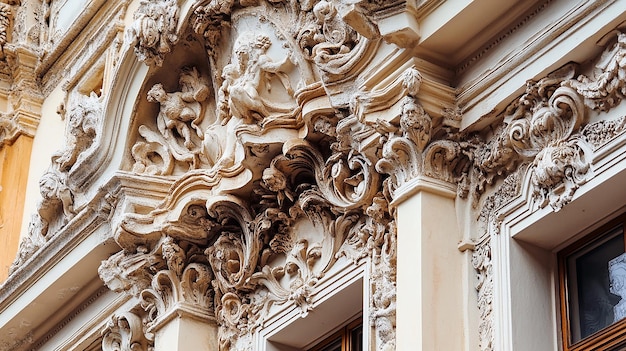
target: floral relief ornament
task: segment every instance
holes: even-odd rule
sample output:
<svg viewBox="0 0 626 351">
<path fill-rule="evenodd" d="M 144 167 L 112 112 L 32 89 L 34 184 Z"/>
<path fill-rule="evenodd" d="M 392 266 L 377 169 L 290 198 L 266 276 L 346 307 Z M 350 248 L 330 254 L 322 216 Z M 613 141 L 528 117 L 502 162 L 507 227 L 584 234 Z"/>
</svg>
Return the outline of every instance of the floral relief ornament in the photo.
<svg viewBox="0 0 626 351">
<path fill-rule="evenodd" d="M 178 4 L 176 0 L 141 0 L 140 5 L 134 16 L 134 22 L 126 34 L 127 40 L 134 49 L 139 60 L 150 66 L 162 66 L 165 54 L 171 52 L 173 45 L 177 43 L 178 39 L 176 32 L 178 20 Z"/>
<path fill-rule="evenodd" d="M 608 121 L 604 120 L 585 125 L 587 109 L 608 111 L 620 104 L 625 96 L 626 82 L 626 34 L 619 32 L 597 61 L 591 76 L 580 75 L 574 80 L 575 66 L 571 63 L 536 82 L 529 80 L 525 94 L 507 108 L 503 116 L 504 122 L 491 140 L 473 151 L 476 169 L 480 171 L 476 185 L 480 188 L 492 183 L 495 178 L 501 175 L 508 175 L 499 192 L 487 198 L 480 218 L 494 217 L 502 206 L 513 197 L 503 200 L 497 194 L 507 192 L 506 188 L 514 187 L 519 191 L 518 185 L 524 177 L 519 176 L 528 166 L 533 195 L 541 207 L 549 204 L 556 212 L 571 201 L 576 189 L 588 179 L 590 171 L 588 149 L 594 152 L 624 132 L 624 117 Z M 479 345 L 482 351 L 494 350 L 493 278 L 490 235 L 497 232 L 497 226 L 490 226 L 474 250 L 473 265 L 477 273 L 478 308 L 480 312 Z"/>
</svg>

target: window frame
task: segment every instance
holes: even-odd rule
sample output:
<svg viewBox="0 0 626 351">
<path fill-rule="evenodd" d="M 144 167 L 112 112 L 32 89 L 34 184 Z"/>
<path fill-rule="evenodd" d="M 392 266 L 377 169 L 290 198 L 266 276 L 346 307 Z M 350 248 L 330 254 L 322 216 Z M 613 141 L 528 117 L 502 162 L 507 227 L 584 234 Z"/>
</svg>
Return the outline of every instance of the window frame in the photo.
<svg viewBox="0 0 626 351">
<path fill-rule="evenodd" d="M 612 324 L 594 333 L 583 338 L 575 343 L 571 343 L 572 338 L 571 327 L 571 319 L 569 306 L 568 277 L 568 264 L 567 259 L 572 255 L 582 250 L 587 246 L 591 246 L 602 240 L 604 236 L 609 236 L 613 230 L 621 225 L 624 238 L 624 247 L 626 253 L 626 211 L 611 220 L 597 229 L 559 251 L 557 255 L 558 265 L 558 282 L 559 290 L 558 295 L 559 299 L 561 326 L 561 340 L 564 351 L 603 350 L 613 350 L 613 348 L 626 346 L 626 318 L 618 322 Z"/>
<path fill-rule="evenodd" d="M 307 349 L 307 351 L 319 351 L 323 349 L 335 341 L 339 338 L 341 338 L 341 351 L 353 351 L 354 346 L 352 343 L 352 333 L 358 328 L 363 328 L 363 320 L 361 316 L 342 327 L 338 329 L 338 330 L 322 340 L 318 342 L 313 346 Z"/>
</svg>

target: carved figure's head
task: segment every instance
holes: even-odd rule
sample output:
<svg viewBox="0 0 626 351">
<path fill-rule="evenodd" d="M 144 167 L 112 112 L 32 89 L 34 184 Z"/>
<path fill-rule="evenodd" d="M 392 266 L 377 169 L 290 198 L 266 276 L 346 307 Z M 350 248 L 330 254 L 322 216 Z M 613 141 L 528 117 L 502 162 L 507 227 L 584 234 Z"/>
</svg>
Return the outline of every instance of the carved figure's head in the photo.
<svg viewBox="0 0 626 351">
<path fill-rule="evenodd" d="M 147 98 L 149 102 L 163 102 L 165 99 L 167 94 L 164 89 L 162 84 L 161 83 L 157 83 L 151 88 L 147 94 Z"/>
<path fill-rule="evenodd" d="M 46 172 L 41 178 L 39 182 L 40 188 L 40 193 L 44 199 L 52 199 L 58 197 L 57 193 L 59 192 L 62 185 L 62 181 L 58 175 L 54 172 Z"/>
</svg>

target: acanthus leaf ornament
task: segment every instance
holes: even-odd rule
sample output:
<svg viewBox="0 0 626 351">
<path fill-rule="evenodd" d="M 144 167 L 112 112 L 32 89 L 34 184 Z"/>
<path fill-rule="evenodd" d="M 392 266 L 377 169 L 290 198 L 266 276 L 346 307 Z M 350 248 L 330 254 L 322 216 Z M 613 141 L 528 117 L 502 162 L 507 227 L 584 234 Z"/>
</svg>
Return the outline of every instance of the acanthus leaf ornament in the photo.
<svg viewBox="0 0 626 351">
<path fill-rule="evenodd" d="M 376 170 L 381 173 L 390 175 L 385 181 L 386 190 L 392 198 L 396 197 L 398 190 L 415 179 L 425 176 L 451 183 L 459 183 L 459 195 L 464 195 L 463 178 L 467 173 L 471 162 L 471 158 L 458 132 L 458 127 L 442 117 L 433 118 L 424 110 L 417 97 L 423 78 L 417 69 L 410 68 L 402 75 L 402 85 L 406 95 L 400 100 L 401 106 L 399 121 L 378 120 L 373 126 L 381 136 L 380 141 L 382 145 L 382 155 L 376 163 Z"/>
<path fill-rule="evenodd" d="M 478 177 L 490 184 L 495 176 L 507 173 L 524 160 L 533 162 L 530 172 L 533 185 L 533 196 L 539 199 L 539 206 L 543 207 L 549 204 L 557 211 L 570 200 L 575 190 L 585 182 L 589 165 L 583 151 L 578 144 L 575 134 L 585 120 L 585 109 L 582 97 L 566 84 L 574 75 L 574 66 L 566 65 L 542 80 L 528 83 L 526 92 L 519 100 L 508 107 L 504 119 L 509 121 L 496 137 L 482 148 L 474 150 L 478 168 L 484 175 Z"/>
<path fill-rule="evenodd" d="M 611 40 L 597 61 L 590 76 L 580 75 L 575 79 L 575 65 L 569 64 L 540 80 L 528 82 L 525 94 L 510 105 L 502 115 L 504 121 L 487 143 L 472 149 L 478 175 L 473 175 L 478 194 L 483 193 L 485 184 L 492 184 L 498 176 L 506 176 L 496 192 L 485 199 L 478 218 L 486 224 L 485 232 L 475 245 L 472 263 L 477 274 L 478 309 L 480 313 L 479 344 L 480 350 L 491 351 L 495 346 L 495 316 L 493 300 L 494 276 L 491 259 L 492 251 L 492 237 L 499 233 L 502 221 L 502 209 L 522 192 L 525 178 L 530 181 L 531 193 L 540 207 L 550 204 L 555 211 L 560 209 L 573 199 L 575 192 L 591 175 L 593 157 L 587 153 L 597 153 L 624 133 L 624 117 L 608 120 L 596 121 L 585 125 L 589 110 L 608 111 L 623 102 L 626 83 L 624 71 L 626 34 L 618 32 L 615 40 Z"/>
<path fill-rule="evenodd" d="M 143 330 L 144 326 L 142 318 L 138 315 L 130 311 L 112 316 L 102 331 L 102 351 L 152 351 L 154 348 L 154 341 L 151 334 L 146 335 Z"/>
</svg>

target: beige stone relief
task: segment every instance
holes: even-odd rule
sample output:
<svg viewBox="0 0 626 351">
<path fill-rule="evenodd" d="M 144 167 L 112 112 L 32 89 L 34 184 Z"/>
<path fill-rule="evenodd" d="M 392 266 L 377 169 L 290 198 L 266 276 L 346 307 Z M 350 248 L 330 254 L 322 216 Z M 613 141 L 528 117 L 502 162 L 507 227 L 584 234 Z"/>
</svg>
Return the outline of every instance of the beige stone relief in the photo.
<svg viewBox="0 0 626 351">
<path fill-rule="evenodd" d="M 306 105 L 326 95 L 321 80 L 329 84 L 363 68 L 362 53 L 371 44 L 337 17 L 337 10 L 331 2 L 310 3 L 259 4 L 269 15 L 268 5 L 282 11 L 280 16 L 259 19 L 254 10 L 238 8 L 236 13 L 229 2 L 214 2 L 196 7 L 191 22 L 193 29 L 205 39 L 209 61 L 221 70 L 210 78 L 201 76 L 202 68 L 181 68 L 177 89 L 165 89 L 165 84 L 155 83 L 146 97 L 160 106 L 154 121 L 138 122 L 138 140 L 132 145 L 133 172 L 177 177 L 167 198 L 149 214 L 127 214 L 114 236 L 124 250 L 102 263 L 100 275 L 110 289 L 126 292 L 141 299 L 149 332 L 159 328 L 164 316 L 184 305 L 195 306 L 186 313 L 200 313 L 219 324 L 220 350 L 248 349 L 251 333 L 257 330 L 273 306 L 292 303 L 305 315 L 313 308 L 311 297 L 318 283 L 340 258 L 356 261 L 369 258 L 372 271 L 385 276 L 373 284 L 372 321 L 379 350 L 395 348 L 395 224 L 380 174 L 375 170 L 378 142 L 363 144 L 366 139 L 378 136 L 375 124 L 366 125 L 348 111 Z M 418 84 L 419 72 L 412 70 L 406 84 Z M 231 36 L 232 46 L 216 45 L 217 39 Z M 232 21 L 232 31 L 216 26 L 227 20 Z M 400 127 L 387 125 L 389 135 Z M 294 228 L 315 228 L 302 232 Z"/>
<path fill-rule="evenodd" d="M 103 349 L 151 349 L 153 331 L 161 327 L 167 314 L 180 310 L 219 324 L 220 349 L 247 349 L 252 332 L 258 329 L 273 305 L 295 304 L 304 316 L 312 309 L 311 294 L 318 283 L 339 259 L 367 260 L 372 273 L 371 322 L 377 350 L 395 349 L 395 213 L 389 205 L 403 185 L 422 175 L 457 184 L 460 198 L 470 198 L 484 210 L 480 217 L 491 222 L 500 207 L 497 197 L 480 198 L 486 187 L 503 177 L 505 185 L 519 190 L 521 164 L 531 172 L 533 193 L 539 204 L 559 209 L 569 202 L 577 188 L 590 177 L 589 158 L 582 143 L 601 145 L 622 132 L 623 121 L 586 124 L 586 109 L 607 110 L 618 104 L 623 96 L 622 66 L 624 35 L 608 50 L 593 76 L 574 79 L 575 66 L 567 66 L 539 82 L 532 82 L 523 96 L 507 108 L 498 131 L 490 137 L 460 133 L 456 114 L 428 114 L 419 98 L 423 75 L 414 67 L 399 68 L 385 85 L 374 90 L 356 85 L 356 77 L 364 71 L 381 41 L 373 16 L 384 5 L 386 11 L 404 11 L 403 3 L 357 3 L 350 11 L 329 1 L 198 1 L 189 20 L 178 34 L 178 3 L 143 0 L 128 36 L 140 60 L 151 66 L 155 75 L 176 72 L 177 85 L 158 82 L 147 87 L 141 99 L 155 107 L 156 114 L 138 119 L 130 145 L 128 171 L 172 179 L 171 193 L 150 213 L 128 213 L 121 218 L 114 237 L 123 249 L 101 265 L 99 274 L 109 288 L 136 296 L 142 304 L 127 315 L 116 316 L 104 332 Z M 81 104 L 68 110 L 72 134 L 67 136 L 67 146 L 54 156 L 50 170 L 42 179 L 42 201 L 15 267 L 44 243 L 52 225 L 57 230 L 75 216 L 74 191 L 66 179 L 96 143 L 102 107 L 96 97 L 83 97 Z M 479 278 L 480 341 L 482 350 L 492 349 L 492 281 L 489 236 L 477 240 L 473 263 Z M 195 66 L 169 67 L 168 55 L 190 38 L 202 39 L 210 68 Z M 396 102 L 402 106 L 398 118 L 368 120 L 368 114 Z M 308 237 L 296 228 L 314 228 Z"/>
<path fill-rule="evenodd" d="M 78 93 L 72 100 L 72 104 L 65 116 L 67 120 L 66 136 L 64 148 L 54 153 L 51 159 L 51 165 L 39 181 L 40 191 L 42 198 L 37 207 L 37 213 L 33 214 L 28 230 L 28 234 L 21 242 L 17 257 L 11 266 L 10 272 L 14 271 L 48 240 L 49 232 L 54 232 L 69 222 L 77 213 L 74 202 L 74 195 L 80 189 L 74 189 L 68 179 L 70 172 L 77 170 L 80 163 L 96 141 L 96 135 L 102 119 L 102 105 L 101 98 L 92 93 L 89 97 Z"/>
<path fill-rule="evenodd" d="M 481 205 L 479 219 L 485 226 L 485 231 L 477 241 L 473 257 L 473 264 L 478 274 L 477 290 L 481 322 L 479 328 L 481 350 L 494 350 L 493 317 L 493 284 L 490 236 L 498 234 L 501 222 L 499 213 L 503 207 L 520 194 L 525 176 L 528 172 L 533 200 L 538 207 L 551 206 L 555 212 L 570 202 L 576 190 L 593 176 L 590 161 L 593 157 L 592 152 L 624 133 L 624 117 L 588 123 L 588 116 L 591 111 L 607 111 L 623 102 L 625 85 L 623 59 L 626 54 L 626 33 L 617 33 L 598 60 L 590 76 L 575 74 L 579 67 L 570 63 L 537 82 L 529 80 L 525 93 L 516 101 L 510 104 L 502 115 L 503 121 L 492 137 L 476 147 L 474 152 L 477 172 L 472 175 L 477 195 L 481 193 L 486 185 L 501 177 L 506 177 L 495 193 L 485 198 Z"/>
<path fill-rule="evenodd" d="M 176 33 L 178 21 L 178 5 L 176 0 L 141 0 L 139 9 L 135 12 L 133 26 L 127 31 L 127 40 L 134 48 L 139 60 L 149 65 L 153 65 L 162 66 L 164 55 L 172 51 L 172 46 L 179 40 Z"/>
</svg>

